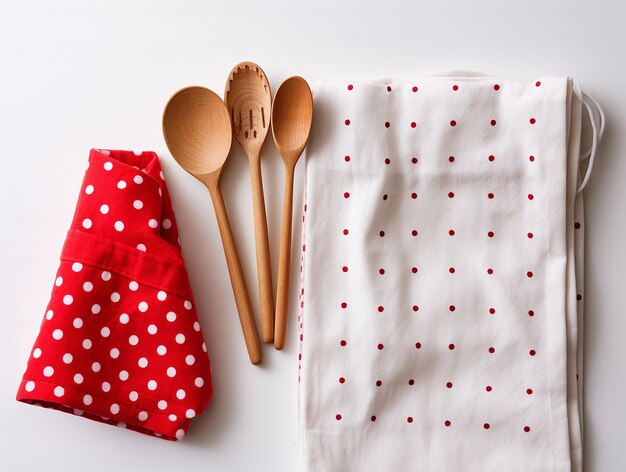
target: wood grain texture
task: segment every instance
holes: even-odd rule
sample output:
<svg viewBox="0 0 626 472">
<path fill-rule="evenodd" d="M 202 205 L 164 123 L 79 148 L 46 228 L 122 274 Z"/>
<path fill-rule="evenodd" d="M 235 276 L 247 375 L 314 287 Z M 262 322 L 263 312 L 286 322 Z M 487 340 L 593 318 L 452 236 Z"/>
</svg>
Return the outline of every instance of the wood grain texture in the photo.
<svg viewBox="0 0 626 472">
<path fill-rule="evenodd" d="M 272 132 L 275 144 L 284 162 L 285 168 L 285 183 L 281 231 L 276 304 L 274 345 L 276 349 L 283 349 L 285 344 L 288 309 L 290 268 L 291 261 L 293 189 L 295 166 L 308 141 L 312 122 L 313 110 L 313 103 L 311 91 L 306 81 L 302 78 L 297 76 L 286 79 L 279 87 L 274 98 L 272 110 Z"/>
<path fill-rule="evenodd" d="M 272 343 L 274 335 L 274 302 L 268 232 L 261 166 L 261 151 L 269 130 L 271 115 L 271 92 L 269 83 L 262 69 L 256 64 L 249 62 L 243 62 L 234 67 L 227 80 L 225 91 L 225 101 L 230 117 L 234 137 L 241 146 L 248 157 L 251 177 L 258 282 L 262 329 L 263 342 Z"/>
<path fill-rule="evenodd" d="M 211 195 L 218 225 L 240 322 L 250 360 L 255 365 L 262 361 L 261 347 L 245 280 L 219 182 L 222 169 L 229 153 L 232 141 L 232 133 L 229 116 L 224 103 L 218 95 L 204 87 L 188 87 L 177 92 L 170 99 L 165 108 L 163 116 L 163 132 L 166 143 L 175 160 L 189 173 L 205 184 Z"/>
</svg>

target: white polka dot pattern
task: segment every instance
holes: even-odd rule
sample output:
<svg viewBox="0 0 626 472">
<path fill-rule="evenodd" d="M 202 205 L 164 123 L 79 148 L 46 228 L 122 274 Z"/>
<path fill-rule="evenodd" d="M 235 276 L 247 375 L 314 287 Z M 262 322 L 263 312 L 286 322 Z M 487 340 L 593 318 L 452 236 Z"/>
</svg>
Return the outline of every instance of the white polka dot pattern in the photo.
<svg viewBox="0 0 626 472">
<path fill-rule="evenodd" d="M 189 425 L 188 411 L 202 412 L 212 396 L 209 361 L 195 311 L 190 301 L 191 296 L 178 241 L 178 232 L 167 189 L 155 154 L 118 151 L 103 152 L 92 150 L 70 234 L 66 244 L 50 301 L 18 394 L 19 401 L 41 405 L 170 440 L 181 439 Z"/>
</svg>

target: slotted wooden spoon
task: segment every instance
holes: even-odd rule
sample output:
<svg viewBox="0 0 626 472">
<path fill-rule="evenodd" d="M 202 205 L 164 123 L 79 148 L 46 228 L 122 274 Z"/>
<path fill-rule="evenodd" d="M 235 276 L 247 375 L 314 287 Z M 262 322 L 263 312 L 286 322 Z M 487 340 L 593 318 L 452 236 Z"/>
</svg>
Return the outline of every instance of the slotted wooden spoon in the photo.
<svg viewBox="0 0 626 472">
<path fill-rule="evenodd" d="M 262 69 L 252 62 L 242 62 L 233 68 L 227 80 L 225 90 L 225 101 L 231 120 L 234 137 L 242 147 L 248 158 L 251 176 L 258 282 L 262 328 L 263 342 L 272 343 L 274 334 L 274 303 L 268 233 L 262 179 L 260 154 L 270 126 L 272 96 L 269 83 Z"/>
<path fill-rule="evenodd" d="M 205 184 L 209 191 L 212 199 L 230 276 L 232 288 L 249 357 L 252 364 L 259 364 L 262 359 L 261 347 L 254 319 L 251 305 L 236 246 L 219 183 L 221 171 L 229 153 L 232 141 L 232 133 L 228 113 L 221 98 L 211 90 L 201 87 L 188 87 L 176 92 L 167 103 L 163 116 L 163 132 L 166 143 L 175 160 L 189 173 Z"/>
<path fill-rule="evenodd" d="M 308 141 L 313 117 L 313 103 L 311 91 L 306 81 L 301 77 L 295 76 L 287 79 L 280 85 L 275 94 L 272 110 L 272 131 L 275 144 L 283 160 L 285 168 L 285 182 L 281 232 L 276 303 L 274 344 L 276 349 L 283 349 L 285 342 L 288 309 L 292 222 L 293 191 L 295 166 Z"/>
</svg>

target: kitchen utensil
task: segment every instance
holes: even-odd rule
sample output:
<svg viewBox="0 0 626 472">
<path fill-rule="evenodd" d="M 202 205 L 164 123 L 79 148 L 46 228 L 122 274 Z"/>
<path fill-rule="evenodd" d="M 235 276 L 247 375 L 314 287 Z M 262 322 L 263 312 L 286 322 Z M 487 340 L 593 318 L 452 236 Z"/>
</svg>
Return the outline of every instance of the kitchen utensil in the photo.
<svg viewBox="0 0 626 472">
<path fill-rule="evenodd" d="M 165 108 L 163 118 L 163 131 L 166 143 L 175 160 L 189 173 L 205 184 L 211 195 L 230 276 L 234 296 L 250 360 L 254 364 L 261 363 L 262 353 L 247 289 L 236 246 L 220 187 L 219 178 L 231 146 L 232 134 L 228 113 L 220 97 L 208 89 L 196 86 L 182 89 L 171 97 Z"/>
<path fill-rule="evenodd" d="M 272 118 L 271 123 L 274 142 L 283 160 L 285 168 L 285 182 L 280 245 L 277 289 L 275 319 L 274 345 L 276 349 L 282 349 L 285 343 L 285 339 L 288 309 L 292 222 L 293 191 L 295 167 L 300 156 L 308 140 L 312 122 L 313 110 L 313 104 L 311 91 L 307 83 L 302 77 L 295 76 L 287 79 L 277 88 L 272 107 Z"/>
<path fill-rule="evenodd" d="M 231 120 L 234 136 L 248 157 L 251 175 L 258 281 L 263 340 L 269 343 L 273 341 L 274 331 L 274 306 L 272 280 L 268 233 L 264 198 L 260 154 L 270 126 L 271 108 L 271 92 L 269 83 L 262 69 L 256 64 L 249 62 L 241 62 L 230 72 L 225 89 L 225 101 Z"/>
</svg>

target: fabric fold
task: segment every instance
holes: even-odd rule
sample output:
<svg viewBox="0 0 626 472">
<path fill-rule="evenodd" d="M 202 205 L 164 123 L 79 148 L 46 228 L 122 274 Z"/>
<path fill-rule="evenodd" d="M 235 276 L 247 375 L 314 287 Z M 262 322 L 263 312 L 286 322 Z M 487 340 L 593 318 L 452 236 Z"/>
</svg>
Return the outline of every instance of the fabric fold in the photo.
<svg viewBox="0 0 626 472">
<path fill-rule="evenodd" d="M 166 183 L 156 154 L 92 149 L 72 224 L 62 251 L 60 264 L 48 307 L 17 394 L 18 401 L 50 408 L 170 440 L 182 439 L 188 428 L 190 420 L 206 408 L 212 396 L 210 365 L 180 248 L 177 227 Z"/>
<path fill-rule="evenodd" d="M 314 90 L 315 120 L 307 152 L 301 278 L 299 405 L 304 471 L 361 471 L 433 470 L 440 471 L 509 470 L 532 472 L 582 470 L 582 442 L 580 422 L 582 311 L 582 195 L 577 194 L 582 118 L 581 91 L 568 77 L 545 77 L 529 81 L 480 76 L 455 76 L 318 85 Z"/>
</svg>

